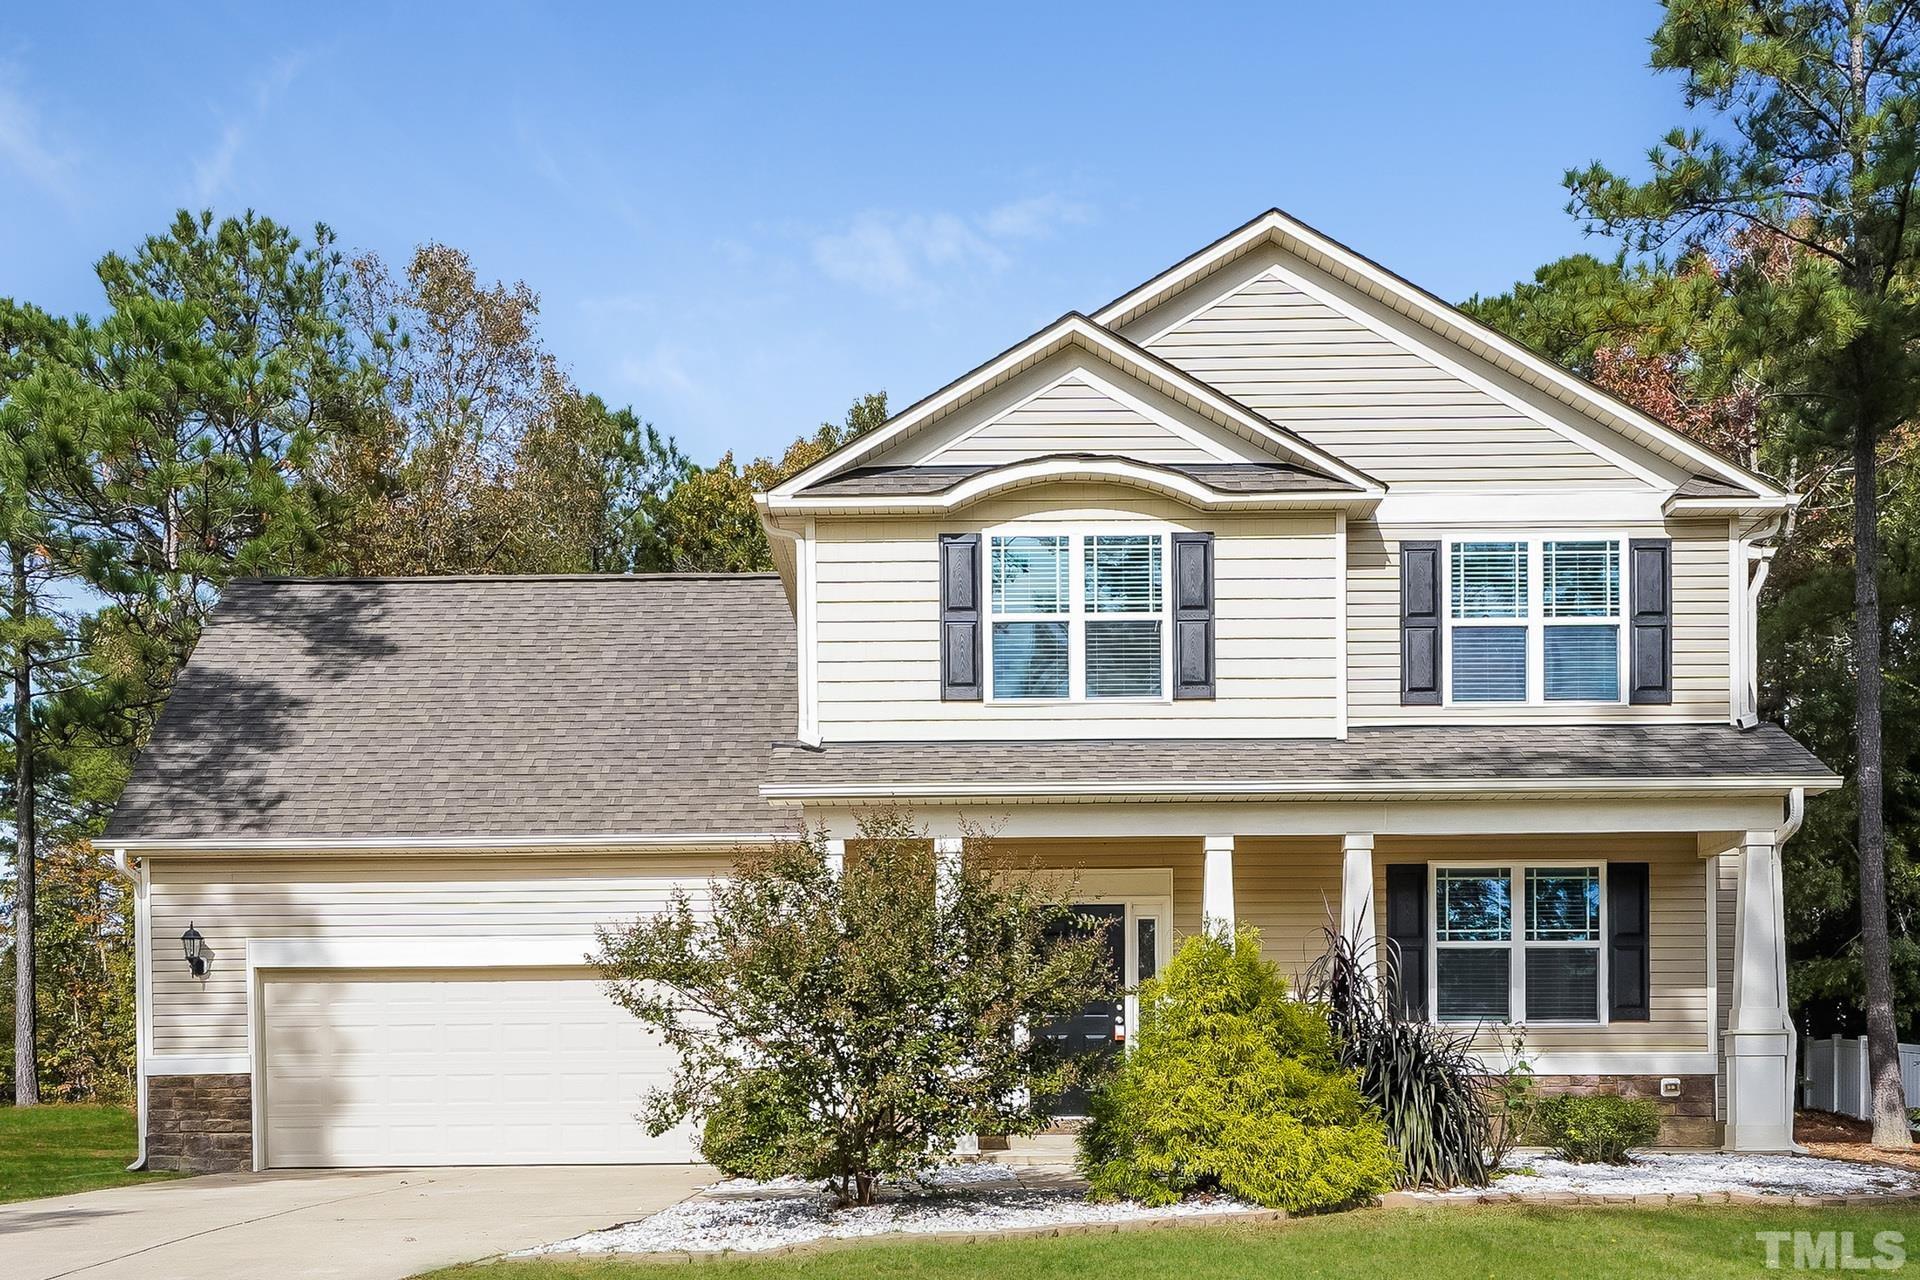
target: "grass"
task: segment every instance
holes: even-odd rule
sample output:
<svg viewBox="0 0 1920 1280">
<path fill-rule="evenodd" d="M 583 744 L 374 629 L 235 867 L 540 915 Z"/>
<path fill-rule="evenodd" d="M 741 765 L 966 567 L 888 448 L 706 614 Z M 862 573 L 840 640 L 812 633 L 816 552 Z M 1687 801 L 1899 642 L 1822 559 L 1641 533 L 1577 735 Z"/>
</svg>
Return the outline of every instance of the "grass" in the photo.
<svg viewBox="0 0 1920 1280">
<path fill-rule="evenodd" d="M 1751 1277 L 1768 1272 L 1766 1247 L 1757 1231 L 1853 1232 L 1853 1257 L 1873 1259 L 1876 1232 L 1899 1231 L 1920 1261 L 1920 1209 L 1903 1206 L 1867 1210 L 1722 1207 L 1676 1209 L 1453 1207 L 1369 1210 L 1269 1225 L 1211 1226 L 1140 1232 L 1017 1239 L 981 1244 L 870 1244 L 781 1258 L 706 1262 L 663 1270 L 661 1263 L 642 1260 L 574 1262 L 523 1260 L 471 1264 L 431 1273 L 431 1280 L 729 1280 L 874 1280 L 905 1275 L 920 1280 L 1038 1280 L 1042 1277 L 1084 1275 L 1107 1280 L 1256 1280 L 1260 1277 L 1425 1280 L 1540 1280 L 1563 1276 L 1594 1280 L 1634 1277 Z M 1782 1246 L 1779 1269 L 1795 1269 L 1792 1240 Z"/>
<path fill-rule="evenodd" d="M 49 1104 L 30 1108 L 0 1107 L 0 1203 L 100 1189 L 177 1176 L 164 1173 L 128 1173 L 124 1166 L 137 1155 L 136 1119 L 132 1110 L 114 1106 Z"/>
</svg>

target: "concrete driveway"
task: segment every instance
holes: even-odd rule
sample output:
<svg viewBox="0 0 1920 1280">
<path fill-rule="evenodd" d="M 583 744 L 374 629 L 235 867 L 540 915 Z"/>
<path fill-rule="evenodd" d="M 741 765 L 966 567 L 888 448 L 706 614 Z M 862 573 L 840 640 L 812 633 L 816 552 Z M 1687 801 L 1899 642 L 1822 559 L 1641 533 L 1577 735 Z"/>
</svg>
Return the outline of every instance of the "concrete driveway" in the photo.
<svg viewBox="0 0 1920 1280">
<path fill-rule="evenodd" d="M 359 1280 L 402 1280 L 423 1270 L 492 1256 L 648 1215 L 682 1199 L 717 1175 L 703 1166 L 578 1166 L 404 1170 L 300 1171 L 199 1177 L 0 1206 L 0 1274 L 9 1280 L 317 1280 L 328 1276 Z"/>
</svg>

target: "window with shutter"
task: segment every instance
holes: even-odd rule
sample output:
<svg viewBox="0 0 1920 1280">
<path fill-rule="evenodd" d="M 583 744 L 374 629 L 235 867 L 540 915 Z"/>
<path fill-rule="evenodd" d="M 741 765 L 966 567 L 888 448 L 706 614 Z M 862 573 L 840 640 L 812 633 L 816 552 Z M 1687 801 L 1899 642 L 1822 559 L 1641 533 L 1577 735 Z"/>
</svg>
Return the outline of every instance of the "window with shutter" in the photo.
<svg viewBox="0 0 1920 1280">
<path fill-rule="evenodd" d="M 1447 559 L 1447 702 L 1459 705 L 1514 703 L 1620 703 L 1623 686 L 1622 542 L 1618 539 L 1457 540 L 1450 543 Z"/>
</svg>

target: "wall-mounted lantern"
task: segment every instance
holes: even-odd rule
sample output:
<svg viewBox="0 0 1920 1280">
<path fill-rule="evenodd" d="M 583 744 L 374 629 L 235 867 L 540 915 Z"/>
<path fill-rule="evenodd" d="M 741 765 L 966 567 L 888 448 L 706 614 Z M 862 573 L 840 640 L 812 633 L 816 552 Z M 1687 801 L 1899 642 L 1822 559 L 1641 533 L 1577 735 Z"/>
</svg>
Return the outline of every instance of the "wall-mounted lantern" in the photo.
<svg viewBox="0 0 1920 1280">
<path fill-rule="evenodd" d="M 191 974 L 195 977 L 205 977 L 209 965 L 202 953 L 203 938 L 190 921 L 188 929 L 184 932 L 181 938 L 184 955 Z"/>
</svg>

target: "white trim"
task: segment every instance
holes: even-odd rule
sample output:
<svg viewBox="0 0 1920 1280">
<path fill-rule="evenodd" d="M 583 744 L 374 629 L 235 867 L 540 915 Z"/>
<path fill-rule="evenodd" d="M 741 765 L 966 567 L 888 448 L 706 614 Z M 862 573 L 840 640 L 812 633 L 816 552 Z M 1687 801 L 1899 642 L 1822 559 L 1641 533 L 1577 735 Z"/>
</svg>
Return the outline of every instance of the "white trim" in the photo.
<svg viewBox="0 0 1920 1280">
<path fill-rule="evenodd" d="M 250 1058 L 243 1052 L 223 1054 L 152 1054 L 143 1058 L 143 1069 L 147 1075 L 156 1077 L 216 1074 L 244 1074 L 250 1072 Z"/>
<path fill-rule="evenodd" d="M 1317 795 L 1362 797 L 1436 793 L 1463 794 L 1590 794 L 1631 796 L 1643 793 L 1712 793 L 1783 794 L 1796 788 L 1822 793 L 1840 785 L 1836 778 L 1793 775 L 1637 777 L 1614 779 L 1431 779 L 1409 778 L 1361 783 L 1350 780 L 1223 780 L 1200 777 L 1149 779 L 1133 782 L 1048 782 L 1028 784 L 1008 779 L 993 782 L 905 781 L 894 783 L 836 783 L 763 785 L 759 793 L 770 800 L 847 799 L 925 796 L 1008 798 L 1059 796 L 1134 798 L 1149 796 L 1244 796 Z"/>
<path fill-rule="evenodd" d="M 590 967 L 589 957 L 598 945 L 591 932 L 573 936 L 540 936 L 536 937 L 423 935 L 411 937 L 251 939 L 246 944 L 246 966 L 250 975 L 265 970 L 298 969 L 503 969 Z"/>
<path fill-rule="evenodd" d="M 1718 1019 L 1718 998 L 1717 939 L 1719 883 L 1719 854 L 1699 859 L 1703 870 L 1706 894 L 1705 908 L 1706 1012 L 1706 1052 L 1715 1054 L 1717 1075 Z M 1716 1111 L 1720 1101 L 1716 1088 Z"/>
<path fill-rule="evenodd" d="M 1477 344 L 1496 357 L 1492 363 L 1510 362 L 1526 381 L 1539 385 L 1576 409 L 1590 414 L 1603 425 L 1638 433 L 1715 474 L 1765 497 L 1786 496 L 1775 486 L 1697 445 L 1679 432 L 1580 380 L 1488 326 L 1478 323 L 1405 280 L 1275 208 L 1213 244 L 1131 290 L 1095 313 L 1094 320 L 1102 325 L 1122 324 L 1211 272 L 1216 265 L 1240 255 L 1260 239 L 1271 239 L 1287 252 L 1317 267 L 1316 256 L 1336 269 L 1329 274 L 1350 276 L 1364 285 L 1363 292 L 1376 292 L 1395 309 L 1471 352 Z"/>
<path fill-rule="evenodd" d="M 1536 1075 L 1715 1075 L 1719 1066 L 1714 1053 L 1677 1050 L 1656 1051 L 1561 1051 L 1529 1052 L 1526 1056 Z M 1491 1070 L 1500 1071 L 1512 1063 L 1504 1049 L 1475 1050 L 1475 1055 Z"/>
<path fill-rule="evenodd" d="M 1594 526 L 1610 529 L 1637 527 L 1649 535 L 1665 530 L 1667 519 L 1657 492 L 1628 488 L 1536 488 L 1521 490 L 1496 489 L 1392 491 L 1378 504 L 1373 516 L 1382 525 L 1410 525 L 1477 530 L 1489 526 L 1562 528 Z"/>
<path fill-rule="evenodd" d="M 776 842 L 800 839 L 794 831 L 777 832 L 707 833 L 660 835 L 621 833 L 578 835 L 509 836 L 276 837 L 110 838 L 100 840 L 100 848 L 137 853 L 179 852 L 332 851 L 469 850 L 603 847 L 690 848 Z"/>
<path fill-rule="evenodd" d="M 1349 580 L 1351 576 L 1348 519 L 1345 511 L 1335 512 L 1335 611 L 1336 639 L 1334 682 L 1336 701 L 1336 738 L 1343 741 L 1348 738 L 1350 725 L 1349 690 L 1351 671 L 1349 660 L 1349 635 L 1351 622 L 1349 610 Z"/>
<path fill-rule="evenodd" d="M 1262 443 L 1288 457 L 1374 493 L 1384 492 L 1384 486 L 1372 477 L 1252 412 L 1209 384 L 1116 336 L 1079 313 L 1069 313 L 968 375 L 904 411 L 901 415 L 778 485 L 766 495 L 768 509 L 782 509 L 805 488 L 877 454 L 882 448 L 1063 344 L 1078 344 L 1151 386 L 1161 381 L 1221 420 L 1238 428 L 1249 440 Z"/>
<path fill-rule="evenodd" d="M 761 495 L 769 514 L 869 511 L 896 514 L 950 512 L 1010 489 L 1067 480 L 1100 480 L 1133 485 L 1175 498 L 1199 510 L 1261 510 L 1278 508 L 1335 509 L 1375 507 L 1385 490 L 1321 489 L 1252 493 L 1221 491 L 1185 473 L 1157 464 L 1105 456 L 1088 457 L 1049 455 L 998 466 L 966 479 L 937 494 L 836 496 L 828 495 L 801 496 L 777 501 Z"/>
<path fill-rule="evenodd" d="M 804 535 L 797 540 L 798 576 L 800 584 L 796 602 L 800 687 L 798 729 L 799 740 L 810 745 L 820 745 L 818 681 L 818 621 L 817 576 L 818 546 L 816 523 L 811 517 L 805 521 Z"/>
</svg>

